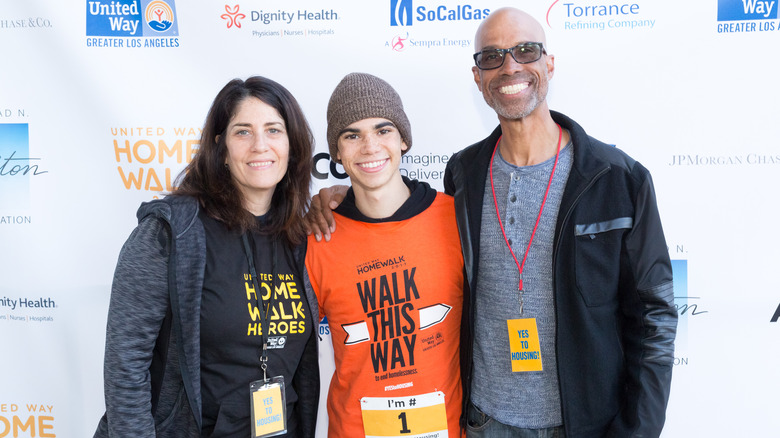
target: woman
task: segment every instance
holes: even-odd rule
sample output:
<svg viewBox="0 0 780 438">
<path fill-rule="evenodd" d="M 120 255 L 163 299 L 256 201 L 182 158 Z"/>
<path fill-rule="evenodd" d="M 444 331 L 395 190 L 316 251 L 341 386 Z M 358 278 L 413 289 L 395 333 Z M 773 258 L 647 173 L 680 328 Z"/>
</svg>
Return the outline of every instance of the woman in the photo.
<svg viewBox="0 0 780 438">
<path fill-rule="evenodd" d="M 258 76 L 245 80 L 231 80 L 216 96 L 205 122 L 199 151 L 179 178 L 180 186 L 164 199 L 143 204 L 137 214 L 140 222 L 122 249 L 114 277 L 108 319 L 104 372 L 106 409 L 95 436 L 172 437 L 240 437 L 269 435 L 286 427 L 288 437 L 313 437 L 320 389 L 314 327 L 301 282 L 305 237 L 302 219 L 309 201 L 313 136 L 296 99 L 280 84 Z"/>
</svg>

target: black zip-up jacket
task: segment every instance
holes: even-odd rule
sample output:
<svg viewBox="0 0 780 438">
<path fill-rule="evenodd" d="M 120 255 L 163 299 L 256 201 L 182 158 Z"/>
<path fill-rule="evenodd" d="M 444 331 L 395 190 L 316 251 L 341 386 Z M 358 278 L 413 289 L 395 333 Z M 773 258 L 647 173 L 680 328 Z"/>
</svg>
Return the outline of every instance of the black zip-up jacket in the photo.
<svg viewBox="0 0 780 438">
<path fill-rule="evenodd" d="M 648 170 L 624 153 L 591 137 L 575 122 L 562 114 L 550 111 L 553 119 L 571 134 L 574 150 L 573 164 L 563 195 L 557 220 L 553 250 L 553 283 L 556 317 L 556 347 L 563 420 L 567 438 L 588 437 L 658 437 L 662 431 L 670 389 L 677 318 L 673 297 L 671 264 L 657 208 L 654 190 Z M 445 192 L 454 196 L 469 291 L 464 297 L 461 356 L 464 391 L 464 411 L 461 421 L 464 426 L 473 372 L 474 308 L 480 245 L 480 233 L 484 191 L 491 154 L 501 133 L 500 125 L 489 137 L 453 155 L 447 165 L 444 182 Z"/>
<path fill-rule="evenodd" d="M 201 433 L 200 318 L 201 295 L 206 263 L 206 237 L 202 223 L 198 217 L 199 204 L 194 198 L 186 196 L 168 196 L 163 199 L 145 203 L 137 211 L 139 224 L 121 249 L 114 277 L 108 318 L 104 364 L 104 379 L 106 412 L 99 422 L 94 437 L 199 437 Z M 293 412 L 299 425 L 298 437 L 314 437 L 319 396 L 319 378 L 316 336 L 312 333 L 292 382 L 299 397 Z M 294 249 L 298 270 L 304 267 L 305 244 Z"/>
</svg>

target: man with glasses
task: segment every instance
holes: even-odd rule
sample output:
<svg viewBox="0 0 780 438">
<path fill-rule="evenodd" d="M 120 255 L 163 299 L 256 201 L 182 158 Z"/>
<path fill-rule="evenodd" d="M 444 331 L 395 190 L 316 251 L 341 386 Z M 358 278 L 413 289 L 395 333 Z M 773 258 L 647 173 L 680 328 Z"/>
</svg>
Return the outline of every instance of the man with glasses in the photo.
<svg viewBox="0 0 780 438">
<path fill-rule="evenodd" d="M 673 302 L 671 266 L 649 171 L 620 150 L 592 138 L 573 119 L 549 109 L 545 96 L 554 71 L 554 56 L 547 53 L 543 27 L 527 13 L 510 7 L 493 11 L 476 31 L 473 77 L 487 104 L 496 111 L 500 124 L 489 137 L 453 155 L 447 165 L 444 182 L 445 192 L 454 196 L 469 293 L 464 294 L 461 340 L 464 412 L 468 437 L 658 437 L 662 431 L 670 387 L 677 316 Z M 324 190 L 312 204 L 317 219 L 308 218 L 314 233 L 329 238 L 330 212 L 319 207 L 330 204 L 332 193 Z"/>
<path fill-rule="evenodd" d="M 515 8 L 495 10 L 480 26 L 475 37 L 474 79 L 487 104 L 495 110 L 500 124 L 489 137 L 455 154 L 447 165 L 444 184 L 446 193 L 453 194 L 470 290 L 463 309 L 467 322 L 462 331 L 464 406 L 468 437 L 629 437 L 658 437 L 663 427 L 670 387 L 677 316 L 673 303 L 672 272 L 649 171 L 626 154 L 591 137 L 573 120 L 548 108 L 546 96 L 554 70 L 554 57 L 546 52 L 544 29 L 531 16 Z"/>
</svg>

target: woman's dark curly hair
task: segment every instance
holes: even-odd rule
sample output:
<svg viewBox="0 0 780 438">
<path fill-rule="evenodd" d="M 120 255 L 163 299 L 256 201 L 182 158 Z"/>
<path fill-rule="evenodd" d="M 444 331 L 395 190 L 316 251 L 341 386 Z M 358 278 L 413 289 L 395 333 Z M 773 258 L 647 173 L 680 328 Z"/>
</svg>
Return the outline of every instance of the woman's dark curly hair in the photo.
<svg viewBox="0 0 780 438">
<path fill-rule="evenodd" d="M 246 80 L 235 79 L 226 84 L 216 97 L 209 111 L 202 134 L 200 147 L 193 159 L 177 178 L 178 187 L 173 191 L 172 195 L 188 195 L 197 198 L 208 215 L 224 223 L 229 228 L 244 232 L 249 229 L 286 238 L 291 245 L 301 243 L 305 237 L 303 218 L 310 201 L 312 154 L 314 141 L 312 132 L 298 103 L 288 90 L 273 80 L 254 75 Z M 272 199 L 267 221 L 260 230 L 257 220 L 244 206 L 243 196 L 225 164 L 227 155 L 226 130 L 240 103 L 249 97 L 254 97 L 276 109 L 285 122 L 289 143 L 289 158 L 287 171 L 276 187 Z"/>
</svg>

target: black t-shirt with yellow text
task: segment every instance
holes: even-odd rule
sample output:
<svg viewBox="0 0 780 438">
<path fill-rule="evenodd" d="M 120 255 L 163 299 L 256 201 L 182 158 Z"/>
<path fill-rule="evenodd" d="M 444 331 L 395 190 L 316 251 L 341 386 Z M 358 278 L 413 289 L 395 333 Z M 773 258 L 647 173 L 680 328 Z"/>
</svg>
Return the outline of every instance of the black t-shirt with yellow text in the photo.
<svg viewBox="0 0 780 438">
<path fill-rule="evenodd" d="M 313 325 L 299 269 L 295 264 L 293 251 L 280 241 L 276 245 L 276 272 L 273 273 L 274 246 L 271 237 L 254 232 L 249 234 L 260 290 L 255 292 L 241 233 L 227 229 L 225 225 L 201 212 L 200 217 L 206 233 L 206 264 L 201 307 L 201 383 L 203 422 L 203 436 L 245 438 L 251 434 L 250 411 L 250 383 L 263 378 L 259 360 L 262 344 L 260 310 L 264 305 L 267 309 L 268 377 L 284 376 L 288 417 L 297 398 L 291 383 L 305 346 L 313 331 Z M 288 430 L 294 430 L 295 424 L 288 424 Z"/>
</svg>

